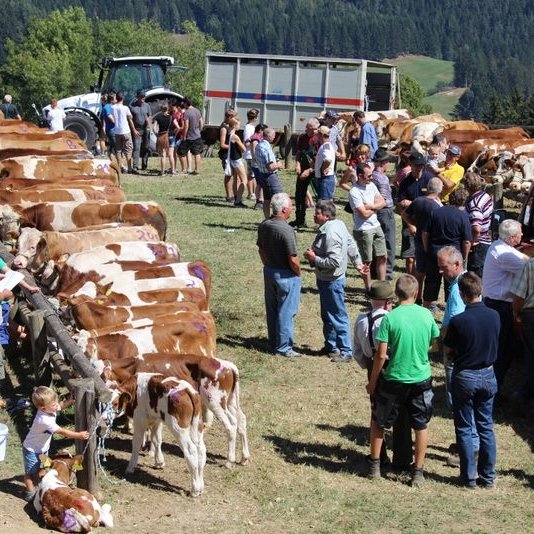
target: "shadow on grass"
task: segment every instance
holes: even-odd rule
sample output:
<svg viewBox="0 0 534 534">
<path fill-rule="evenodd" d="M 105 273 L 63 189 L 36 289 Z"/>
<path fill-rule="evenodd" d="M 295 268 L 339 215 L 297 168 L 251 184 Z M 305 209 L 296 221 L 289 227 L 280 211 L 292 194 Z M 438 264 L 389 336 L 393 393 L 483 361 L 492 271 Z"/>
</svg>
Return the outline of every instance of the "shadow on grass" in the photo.
<svg viewBox="0 0 534 534">
<path fill-rule="evenodd" d="M 259 222 L 257 223 L 245 223 L 241 222 L 241 224 L 235 224 L 213 223 L 204 223 L 203 227 L 204 226 L 210 228 L 221 229 L 230 233 L 240 230 L 256 232 L 258 227 Z"/>
<path fill-rule="evenodd" d="M 298 465 L 306 465 L 316 467 L 332 473 L 343 472 L 359 474 L 365 476 L 367 463 L 365 455 L 354 450 L 342 447 L 338 445 L 333 446 L 320 443 L 301 442 L 272 435 L 264 435 L 263 438 L 272 443 L 276 452 L 282 456 L 286 462 Z"/>
<path fill-rule="evenodd" d="M 230 209 L 237 211 L 241 211 L 235 208 L 234 209 L 233 204 L 228 202 L 221 196 L 206 196 L 202 196 L 194 197 L 175 197 L 174 200 L 183 202 L 187 204 L 191 204 L 198 205 L 211 208 L 222 208 L 226 207 Z M 252 210 L 253 205 L 250 205 L 250 209 Z"/>
</svg>

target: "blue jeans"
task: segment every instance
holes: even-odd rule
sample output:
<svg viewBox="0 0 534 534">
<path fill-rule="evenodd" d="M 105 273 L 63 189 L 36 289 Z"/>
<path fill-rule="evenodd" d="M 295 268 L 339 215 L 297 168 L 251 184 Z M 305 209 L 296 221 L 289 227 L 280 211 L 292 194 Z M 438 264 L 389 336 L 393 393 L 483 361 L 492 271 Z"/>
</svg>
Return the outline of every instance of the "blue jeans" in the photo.
<svg viewBox="0 0 534 534">
<path fill-rule="evenodd" d="M 317 179 L 318 183 L 318 200 L 329 200 L 333 199 L 336 183 L 335 175 L 328 175 Z"/>
<path fill-rule="evenodd" d="M 475 486 L 478 472 L 479 480 L 485 485 L 493 485 L 495 478 L 496 450 L 496 442 L 493 427 L 493 408 L 494 398 L 497 392 L 497 384 L 493 367 L 477 370 L 463 369 L 454 371 L 452 378 L 452 391 L 455 429 L 460 458 L 460 473 L 462 481 L 469 486 Z M 477 466 L 475 462 L 472 433 L 474 423 L 480 439 L 480 447 Z"/>
<path fill-rule="evenodd" d="M 264 265 L 264 281 L 265 303 L 269 343 L 273 351 L 283 353 L 290 351 L 293 347 L 294 321 L 298 308 L 300 299 L 301 281 L 300 277 L 296 276 L 293 271 L 286 269 L 276 269 Z"/>
<path fill-rule="evenodd" d="M 350 327 L 348 314 L 346 310 L 344 298 L 345 277 L 340 279 L 332 281 L 324 281 L 317 279 L 317 286 L 319 291 L 321 311 L 321 316 L 323 323 L 323 332 L 325 340 L 325 346 L 329 351 L 334 352 L 340 351 L 342 355 L 352 355 Z"/>
</svg>

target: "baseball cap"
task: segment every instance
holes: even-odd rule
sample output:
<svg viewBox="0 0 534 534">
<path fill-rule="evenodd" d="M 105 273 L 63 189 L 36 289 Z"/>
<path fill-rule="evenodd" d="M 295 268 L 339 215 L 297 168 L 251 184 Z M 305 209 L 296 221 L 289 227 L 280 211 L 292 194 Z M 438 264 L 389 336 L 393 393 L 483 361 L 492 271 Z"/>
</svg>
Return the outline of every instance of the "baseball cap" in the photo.
<svg viewBox="0 0 534 534">
<path fill-rule="evenodd" d="M 335 112 L 330 110 L 325 113 L 325 117 L 330 118 L 337 118 L 340 116 Z"/>
<path fill-rule="evenodd" d="M 454 156 L 460 156 L 461 154 L 461 150 L 459 146 L 455 145 L 449 145 L 448 149 L 447 147 L 447 152 L 451 153 Z"/>
<path fill-rule="evenodd" d="M 424 155 L 418 152 L 414 152 L 409 158 L 410 163 L 413 165 L 425 165 L 426 163 L 426 159 Z"/>
</svg>

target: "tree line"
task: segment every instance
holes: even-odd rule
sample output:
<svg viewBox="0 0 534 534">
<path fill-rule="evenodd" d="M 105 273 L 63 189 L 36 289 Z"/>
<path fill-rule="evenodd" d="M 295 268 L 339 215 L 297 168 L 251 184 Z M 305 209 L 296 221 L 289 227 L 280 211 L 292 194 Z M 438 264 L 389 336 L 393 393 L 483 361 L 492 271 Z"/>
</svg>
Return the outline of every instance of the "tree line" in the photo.
<svg viewBox="0 0 534 534">
<path fill-rule="evenodd" d="M 482 119 L 489 111 L 489 100 L 493 92 L 505 98 L 517 89 L 527 102 L 532 92 L 534 73 L 534 38 L 534 3 L 530 0 L 516 0 L 506 3 L 489 0 L 367 0 L 273 0 L 249 0 L 245 2 L 234 0 L 125 0 L 115 3 L 97 0 L 4 0 L 2 9 L 4 24 L 0 26 L 0 63 L 6 60 L 9 49 L 4 39 L 8 37 L 15 43 L 21 43 L 33 15 L 42 18 L 53 9 L 62 9 L 72 5 L 82 7 L 92 26 L 110 21 L 107 31 L 116 33 L 122 39 L 123 19 L 140 26 L 151 19 L 160 29 L 180 34 L 186 21 L 193 21 L 199 30 L 233 52 L 363 58 L 378 60 L 403 54 L 422 54 L 437 58 L 455 61 L 455 84 L 469 89 L 462 98 L 456 111 L 458 116 Z M 157 48 L 158 42 L 154 37 L 148 49 Z"/>
</svg>

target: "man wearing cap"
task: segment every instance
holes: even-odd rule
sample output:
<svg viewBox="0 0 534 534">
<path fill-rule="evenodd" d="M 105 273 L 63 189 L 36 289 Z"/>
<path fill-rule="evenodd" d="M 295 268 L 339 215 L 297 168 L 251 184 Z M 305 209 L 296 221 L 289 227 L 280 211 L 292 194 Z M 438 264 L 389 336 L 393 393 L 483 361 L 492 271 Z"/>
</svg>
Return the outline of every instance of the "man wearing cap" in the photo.
<svg viewBox="0 0 534 534">
<path fill-rule="evenodd" d="M 386 280 L 392 280 L 393 276 L 393 270 L 395 259 L 395 251 L 396 243 L 395 230 L 394 207 L 391 186 L 389 178 L 385 173 L 389 159 L 389 155 L 385 149 L 379 148 L 376 152 L 372 161 L 374 164 L 374 170 L 372 174 L 372 180 L 381 195 L 385 200 L 385 206 L 377 212 L 377 217 L 385 236 L 387 253 Z"/>
<path fill-rule="evenodd" d="M 398 213 L 402 216 L 405 209 L 417 198 L 427 194 L 427 186 L 429 181 L 434 175 L 425 169 L 426 161 L 425 156 L 419 153 L 412 153 L 409 159 L 411 168 L 411 172 L 400 184 L 397 197 L 397 207 Z M 406 272 L 415 276 L 416 272 L 415 267 L 415 241 L 416 227 L 408 224 L 403 219 L 402 232 L 401 256 L 406 262 Z"/>
<path fill-rule="evenodd" d="M 376 272 L 378 280 L 386 280 L 386 256 L 387 252 L 384 233 L 377 218 L 377 212 L 385 206 L 385 200 L 371 180 L 374 167 L 372 162 L 357 165 L 356 171 L 357 181 L 349 191 L 349 203 L 353 213 L 354 235 L 364 263 L 369 266 L 374 257 L 376 261 Z M 370 289 L 370 273 L 366 272 L 364 280 L 366 289 Z"/>
<path fill-rule="evenodd" d="M 365 144 L 369 146 L 370 150 L 369 158 L 373 159 L 375 153 L 378 148 L 378 140 L 375 128 L 370 122 L 368 122 L 363 111 L 356 111 L 353 115 L 354 122 L 360 127 L 359 144 Z"/>
<path fill-rule="evenodd" d="M 315 270 L 317 285 L 320 297 L 321 313 L 325 341 L 324 350 L 331 357 L 333 362 L 342 363 L 349 362 L 352 357 L 352 353 L 349 318 L 345 305 L 344 293 L 348 260 L 363 274 L 365 270 L 357 245 L 348 231 L 343 221 L 336 219 L 336 207 L 332 200 L 319 200 L 315 207 L 314 221 L 319 226 L 317 235 L 311 247 L 305 251 L 304 256 Z"/>
<path fill-rule="evenodd" d="M 449 145 L 449 146 L 445 153 L 445 161 L 443 165 L 439 167 L 438 171 L 434 171 L 438 177 L 442 180 L 444 186 L 442 194 L 442 201 L 447 204 L 450 193 L 457 188 L 464 175 L 465 169 L 457 163 L 461 155 L 461 149 L 456 145 Z"/>
<path fill-rule="evenodd" d="M 138 174 L 138 167 L 139 159 L 141 156 L 143 170 L 147 169 L 149 145 L 149 139 L 151 123 L 151 109 L 149 104 L 145 102 L 145 92 L 140 90 L 137 94 L 137 99 L 130 106 L 134 126 L 140 136 L 134 137 L 133 142 L 132 174 Z"/>
<path fill-rule="evenodd" d="M 318 196 L 319 200 L 326 199 L 333 200 L 336 183 L 334 169 L 336 154 L 334 146 L 330 143 L 330 132 L 329 128 L 325 126 L 321 126 L 318 131 L 321 144 L 318 150 L 315 162 L 315 176 L 317 180 L 318 188 Z"/>
<path fill-rule="evenodd" d="M 374 358 L 377 348 L 376 334 L 385 315 L 391 311 L 395 294 L 389 281 L 372 281 L 369 293 L 371 311 L 362 313 L 357 318 L 354 324 L 353 351 L 353 356 L 362 369 L 367 369 L 367 378 L 370 379 Z M 412 461 L 412 443 L 411 430 L 407 411 L 401 406 L 398 418 L 393 428 L 393 467 L 402 470 L 408 469 Z M 389 460 L 387 456 L 387 450 L 384 441 L 380 454 L 381 466 L 385 465 Z M 387 367 L 388 360 L 383 364 Z"/>
</svg>

